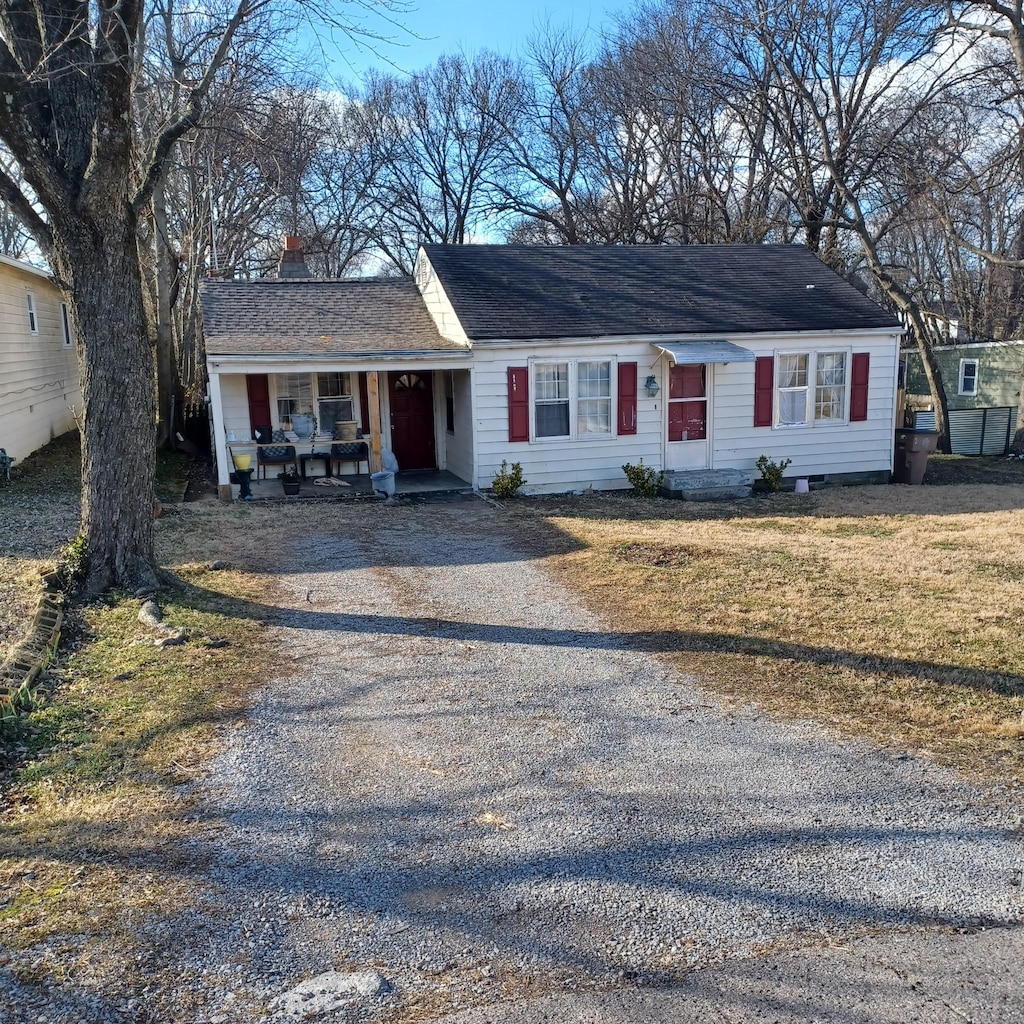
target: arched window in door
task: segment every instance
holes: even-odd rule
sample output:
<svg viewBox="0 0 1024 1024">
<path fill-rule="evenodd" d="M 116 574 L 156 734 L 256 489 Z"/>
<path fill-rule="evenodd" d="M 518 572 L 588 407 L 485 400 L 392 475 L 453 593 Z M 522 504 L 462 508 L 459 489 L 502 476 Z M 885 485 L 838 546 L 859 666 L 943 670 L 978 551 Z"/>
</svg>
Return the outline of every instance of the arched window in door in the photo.
<svg viewBox="0 0 1024 1024">
<path fill-rule="evenodd" d="M 405 373 L 394 379 L 394 388 L 396 391 L 405 390 L 423 390 L 427 387 L 424 378 L 417 374 L 413 373 Z"/>
</svg>

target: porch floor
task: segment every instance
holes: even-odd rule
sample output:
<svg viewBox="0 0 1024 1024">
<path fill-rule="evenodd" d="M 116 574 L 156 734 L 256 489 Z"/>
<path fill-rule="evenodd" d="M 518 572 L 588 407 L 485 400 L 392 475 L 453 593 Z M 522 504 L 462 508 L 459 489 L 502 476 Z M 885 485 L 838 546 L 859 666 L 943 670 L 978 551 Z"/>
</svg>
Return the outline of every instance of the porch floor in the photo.
<svg viewBox="0 0 1024 1024">
<path fill-rule="evenodd" d="M 332 499 L 360 498 L 364 499 L 372 497 L 372 487 L 366 473 L 358 475 L 344 475 L 328 479 L 341 481 L 341 487 L 337 484 L 323 484 L 324 477 L 312 477 L 301 482 L 298 496 L 285 495 L 280 481 L 273 475 L 264 480 L 251 480 L 252 499 L 263 501 L 291 501 L 303 498 Z M 450 492 L 472 492 L 471 485 L 447 471 L 411 471 L 396 473 L 396 495 L 405 495 Z M 237 499 L 237 486 L 231 489 Z"/>
</svg>

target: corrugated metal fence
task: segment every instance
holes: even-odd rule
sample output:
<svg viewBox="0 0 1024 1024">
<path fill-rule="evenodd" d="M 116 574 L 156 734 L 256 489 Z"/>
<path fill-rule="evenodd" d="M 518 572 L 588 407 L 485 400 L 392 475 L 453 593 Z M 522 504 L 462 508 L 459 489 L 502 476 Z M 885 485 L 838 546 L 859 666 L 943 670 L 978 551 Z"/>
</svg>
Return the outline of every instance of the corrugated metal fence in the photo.
<svg viewBox="0 0 1024 1024">
<path fill-rule="evenodd" d="M 954 454 L 971 455 L 1000 455 L 1008 452 L 1016 430 L 1017 409 L 1013 407 L 999 407 L 995 408 L 948 411 L 951 449 Z M 915 427 L 921 429 L 934 429 L 935 422 L 934 413 L 921 411 L 915 414 Z"/>
</svg>

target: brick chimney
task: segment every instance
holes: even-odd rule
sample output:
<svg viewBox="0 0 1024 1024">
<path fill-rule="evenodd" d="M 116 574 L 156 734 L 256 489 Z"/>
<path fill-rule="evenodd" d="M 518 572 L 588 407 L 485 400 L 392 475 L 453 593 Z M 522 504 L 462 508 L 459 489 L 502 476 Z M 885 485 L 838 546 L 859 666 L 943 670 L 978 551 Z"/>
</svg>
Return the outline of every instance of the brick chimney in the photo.
<svg viewBox="0 0 1024 1024">
<path fill-rule="evenodd" d="M 278 268 L 278 278 L 283 279 L 296 279 L 307 278 L 311 276 L 306 264 L 300 238 L 296 236 L 286 236 L 285 245 Z"/>
</svg>

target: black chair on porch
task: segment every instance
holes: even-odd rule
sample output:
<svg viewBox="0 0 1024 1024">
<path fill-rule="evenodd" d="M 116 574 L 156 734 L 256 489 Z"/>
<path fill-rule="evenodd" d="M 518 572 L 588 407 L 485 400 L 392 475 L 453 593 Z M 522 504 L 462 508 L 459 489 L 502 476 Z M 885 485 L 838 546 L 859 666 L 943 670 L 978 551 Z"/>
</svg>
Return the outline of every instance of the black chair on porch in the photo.
<svg viewBox="0 0 1024 1024">
<path fill-rule="evenodd" d="M 330 453 L 332 470 L 337 476 L 341 475 L 340 468 L 342 462 L 355 462 L 357 474 L 360 468 L 360 463 L 365 461 L 368 475 L 370 470 L 369 463 L 369 448 L 367 442 L 358 440 L 347 442 L 332 442 Z"/>
<path fill-rule="evenodd" d="M 287 442 L 287 438 L 283 431 L 279 430 L 271 431 L 271 427 L 257 427 L 255 431 L 258 442 L 261 438 L 268 437 L 275 443 L 270 445 L 258 444 L 257 453 L 258 471 L 262 473 L 262 478 L 266 480 L 266 466 L 271 465 L 285 466 L 289 464 L 293 465 L 298 474 L 298 460 L 295 447 L 290 444 L 276 442 Z"/>
</svg>

